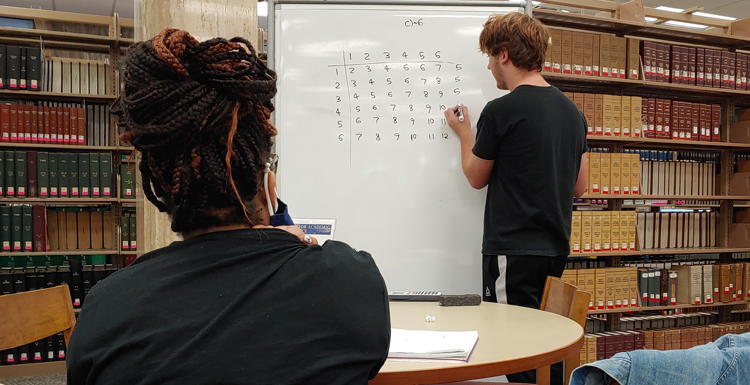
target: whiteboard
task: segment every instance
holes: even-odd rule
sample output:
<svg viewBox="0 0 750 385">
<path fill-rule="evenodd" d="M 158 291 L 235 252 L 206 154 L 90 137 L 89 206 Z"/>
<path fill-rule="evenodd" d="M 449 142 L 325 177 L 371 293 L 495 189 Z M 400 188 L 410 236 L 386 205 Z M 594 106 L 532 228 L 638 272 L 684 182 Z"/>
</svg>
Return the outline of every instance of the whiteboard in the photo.
<svg viewBox="0 0 750 385">
<path fill-rule="evenodd" d="M 443 110 L 460 102 L 468 106 L 474 131 L 479 114 L 487 102 L 503 95 L 487 68 L 488 58 L 479 52 L 478 38 L 485 20 L 493 13 L 524 11 L 520 8 L 466 6 L 295 4 L 275 4 L 272 17 L 272 64 L 279 76 L 275 120 L 279 133 L 276 144 L 279 156 L 278 191 L 294 218 L 336 219 L 335 239 L 372 254 L 390 290 L 433 290 L 448 294 L 482 293 L 481 248 L 486 190 L 472 190 L 461 171 L 459 140 L 445 123 Z"/>
</svg>

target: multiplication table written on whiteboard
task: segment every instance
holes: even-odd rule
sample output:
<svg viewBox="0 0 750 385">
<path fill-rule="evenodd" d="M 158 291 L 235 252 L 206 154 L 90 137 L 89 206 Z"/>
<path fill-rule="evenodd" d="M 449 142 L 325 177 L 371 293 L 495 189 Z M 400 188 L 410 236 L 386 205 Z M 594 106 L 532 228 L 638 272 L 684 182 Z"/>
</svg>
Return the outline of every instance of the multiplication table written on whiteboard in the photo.
<svg viewBox="0 0 750 385">
<path fill-rule="evenodd" d="M 442 51 L 379 50 L 375 52 L 341 52 L 341 60 L 328 66 L 326 79 L 330 79 L 330 89 L 336 91 L 328 104 L 334 113 L 331 117 L 331 140 L 350 143 L 353 147 L 362 142 L 404 142 L 448 140 L 453 135 L 444 116 L 445 110 L 460 103 L 463 65 L 447 59 Z"/>
</svg>

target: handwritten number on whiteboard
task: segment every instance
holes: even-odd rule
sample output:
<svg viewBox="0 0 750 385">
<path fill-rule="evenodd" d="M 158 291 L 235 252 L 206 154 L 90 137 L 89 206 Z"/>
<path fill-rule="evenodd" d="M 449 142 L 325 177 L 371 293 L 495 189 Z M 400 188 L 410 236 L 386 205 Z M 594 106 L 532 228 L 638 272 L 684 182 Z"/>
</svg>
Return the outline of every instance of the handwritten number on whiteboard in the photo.
<svg viewBox="0 0 750 385">
<path fill-rule="evenodd" d="M 436 58 L 440 59 L 441 57 L 441 51 L 436 51 L 435 56 Z"/>
<path fill-rule="evenodd" d="M 389 52 L 385 52 L 383 53 L 385 58 L 388 59 L 392 58 L 391 57 Z"/>
<path fill-rule="evenodd" d="M 350 74 L 353 74 L 354 72 L 354 67 L 350 68 Z"/>
<path fill-rule="evenodd" d="M 374 120 L 375 118 L 375 123 L 377 124 L 378 123 L 380 118 L 378 117 L 373 117 Z"/>
<path fill-rule="evenodd" d="M 405 92 L 407 95 L 407 97 L 410 97 L 412 93 L 411 91 L 405 91 Z"/>
<path fill-rule="evenodd" d="M 355 121 L 357 124 L 361 124 L 362 122 L 361 117 L 357 117 L 355 120 Z"/>
<path fill-rule="evenodd" d="M 410 119 L 412 123 L 412 125 L 415 125 L 415 119 L 413 118 Z"/>
<path fill-rule="evenodd" d="M 384 70 L 385 68 L 386 72 L 390 72 L 388 71 L 392 68 L 387 65 L 385 65 Z"/>
<path fill-rule="evenodd" d="M 430 140 L 434 140 L 435 136 L 434 138 L 434 133 L 433 135 L 432 133 L 428 135 L 428 139 Z"/>
<path fill-rule="evenodd" d="M 460 93 L 460 91 L 457 87 L 455 90 L 454 88 L 454 93 L 455 95 L 459 95 Z"/>
<path fill-rule="evenodd" d="M 443 91 L 439 91 L 440 98 L 442 98 L 444 95 Z"/>
<path fill-rule="evenodd" d="M 411 134 L 410 139 L 411 137 L 412 142 L 413 141 L 417 138 L 417 135 L 415 134 Z"/>
<path fill-rule="evenodd" d="M 393 123 L 396 124 L 397 124 L 397 117 L 393 117 Z"/>
<path fill-rule="evenodd" d="M 408 59 L 408 56 L 406 52 L 403 52 L 402 54 L 402 58 L 403 57 L 406 59 Z"/>
<path fill-rule="evenodd" d="M 375 98 L 376 97 L 374 93 L 375 92 L 371 92 L 371 98 Z"/>
<path fill-rule="evenodd" d="M 436 64 L 437 68 L 438 66 L 438 71 L 440 71 L 442 66 L 442 64 Z"/>
<path fill-rule="evenodd" d="M 410 83 L 410 79 L 409 78 L 405 78 L 405 83 L 408 84 Z"/>
<path fill-rule="evenodd" d="M 424 91 L 424 95 L 426 99 L 428 96 L 428 91 Z"/>
<path fill-rule="evenodd" d="M 404 68 L 405 71 L 409 71 L 410 69 L 408 65 L 409 64 L 404 64 L 403 68 Z"/>
<path fill-rule="evenodd" d="M 430 125 L 435 123 L 435 122 L 434 118 L 428 118 L 428 124 L 430 124 Z"/>
<path fill-rule="evenodd" d="M 355 108 L 357 112 L 361 112 L 361 108 L 360 106 L 356 106 Z"/>
<path fill-rule="evenodd" d="M 343 128 L 343 122 L 339 120 L 337 123 L 339 128 Z"/>
<path fill-rule="evenodd" d="M 391 97 L 393 97 L 393 93 L 392 92 L 388 92 L 388 96 Z"/>
<path fill-rule="evenodd" d="M 440 77 L 436 77 L 436 81 L 438 85 L 441 84 L 441 79 Z"/>
<path fill-rule="evenodd" d="M 356 80 L 351 80 L 352 84 L 353 87 L 357 87 L 357 85 Z"/>
<path fill-rule="evenodd" d="M 413 109 L 413 104 L 409 104 L 410 113 L 411 112 L 415 111 Z"/>
<path fill-rule="evenodd" d="M 373 79 L 370 79 L 369 82 L 369 84 L 374 85 L 374 83 Z"/>
<path fill-rule="evenodd" d="M 361 138 L 363 134 L 359 133 L 355 134 L 357 137 L 358 142 Z"/>
<path fill-rule="evenodd" d="M 445 111 L 446 110 L 446 106 L 441 104 L 439 107 L 439 108 L 441 111 Z"/>
<path fill-rule="evenodd" d="M 424 78 L 419 79 L 423 81 L 423 85 L 426 85 L 427 81 L 427 80 L 428 79 Z"/>
<path fill-rule="evenodd" d="M 336 96 L 336 98 L 337 102 L 341 102 L 341 97 L 340 96 Z"/>
<path fill-rule="evenodd" d="M 387 78 L 386 83 L 387 81 L 387 85 L 391 85 L 392 83 L 392 82 L 391 78 Z"/>
<path fill-rule="evenodd" d="M 396 105 L 397 104 L 391 104 L 392 110 L 393 111 L 395 111 Z"/>
<path fill-rule="evenodd" d="M 341 116 L 340 108 L 339 110 L 337 107 L 336 111 L 337 115 Z"/>
<path fill-rule="evenodd" d="M 443 140 L 444 139 L 448 139 L 448 134 L 446 133 L 442 133 Z"/>
<path fill-rule="evenodd" d="M 355 95 L 351 96 L 356 99 L 359 99 L 359 95 L 356 93 L 353 94 Z"/>
<path fill-rule="evenodd" d="M 335 85 L 336 90 L 337 89 L 340 89 L 340 82 L 335 82 L 336 87 Z"/>
<path fill-rule="evenodd" d="M 456 64 L 456 69 L 457 71 L 462 70 L 462 65 L 460 64 Z"/>
<path fill-rule="evenodd" d="M 372 70 L 370 66 L 368 64 L 366 67 L 365 65 L 367 72 L 372 72 Z"/>
<path fill-rule="evenodd" d="M 421 60 L 425 59 L 425 55 L 423 51 L 422 53 L 420 50 L 419 55 L 420 59 L 423 59 Z"/>
<path fill-rule="evenodd" d="M 455 83 L 456 83 L 460 82 L 460 78 L 461 77 L 457 76 L 455 78 Z"/>
<path fill-rule="evenodd" d="M 373 110 L 377 110 L 377 106 L 375 105 L 373 105 Z"/>
<path fill-rule="evenodd" d="M 364 53 L 364 56 L 365 60 L 370 60 L 370 54 L 368 53 Z"/>
<path fill-rule="evenodd" d="M 344 134 L 340 134 L 338 137 L 339 140 L 342 141 L 344 140 Z"/>
<path fill-rule="evenodd" d="M 421 64 L 420 67 L 421 71 L 426 71 L 426 67 L 425 64 Z"/>
<path fill-rule="evenodd" d="M 394 137 L 395 135 L 397 142 L 400 138 L 400 134 L 396 133 L 394 133 Z"/>
<path fill-rule="evenodd" d="M 381 140 L 379 133 L 376 133 L 376 140 L 379 141 Z"/>
<path fill-rule="evenodd" d="M 430 106 L 432 105 L 427 104 L 426 107 L 428 109 L 428 113 L 431 112 L 432 107 Z"/>
</svg>

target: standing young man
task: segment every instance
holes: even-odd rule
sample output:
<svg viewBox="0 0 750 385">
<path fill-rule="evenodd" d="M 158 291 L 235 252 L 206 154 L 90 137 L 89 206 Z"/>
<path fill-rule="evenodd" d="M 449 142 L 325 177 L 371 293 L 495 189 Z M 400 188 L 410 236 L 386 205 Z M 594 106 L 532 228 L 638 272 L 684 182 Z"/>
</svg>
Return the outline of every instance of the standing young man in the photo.
<svg viewBox="0 0 750 385">
<path fill-rule="evenodd" d="M 480 49 L 490 57 L 488 67 L 497 83 L 497 87 L 510 93 L 487 104 L 479 117 L 475 144 L 466 106 L 461 106 L 464 119 L 460 121 L 457 106 L 445 112 L 448 123 L 460 138 L 463 171 L 472 187 L 480 189 L 488 185 L 484 219 L 483 254 L 483 300 L 534 308 L 538 309 L 547 276 L 561 277 L 569 251 L 573 198 L 583 195 L 586 187 L 586 167 L 584 154 L 587 150 L 585 118 L 569 98 L 546 82 L 540 73 L 549 39 L 549 31 L 537 20 L 520 12 L 489 17 L 480 36 Z M 535 382 L 535 371 L 507 376 L 511 382 Z M 561 367 L 553 367 L 552 381 L 562 380 Z"/>
</svg>

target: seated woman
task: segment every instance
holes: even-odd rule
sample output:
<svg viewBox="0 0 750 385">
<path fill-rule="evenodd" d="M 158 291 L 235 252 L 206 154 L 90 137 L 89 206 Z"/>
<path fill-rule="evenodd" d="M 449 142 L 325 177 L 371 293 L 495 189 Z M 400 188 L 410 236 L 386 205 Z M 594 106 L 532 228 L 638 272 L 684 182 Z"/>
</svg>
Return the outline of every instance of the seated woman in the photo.
<svg viewBox="0 0 750 385">
<path fill-rule="evenodd" d="M 198 41 L 184 31 L 168 29 L 150 41 L 134 44 L 128 49 L 124 91 L 112 108 L 124 130 L 121 139 L 139 150 L 143 191 L 150 202 L 171 217 L 171 228 L 185 239 L 141 256 L 134 263 L 94 287 L 88 296 L 70 343 L 67 364 L 69 385 L 224 384 L 365 384 L 377 374 L 387 357 L 390 335 L 387 290 L 372 256 L 335 240 L 320 246 L 296 228 L 270 228 L 283 213 L 278 213 L 271 148 L 276 129 L 269 121 L 277 76 L 258 59 L 250 43 L 241 38 Z"/>
</svg>

